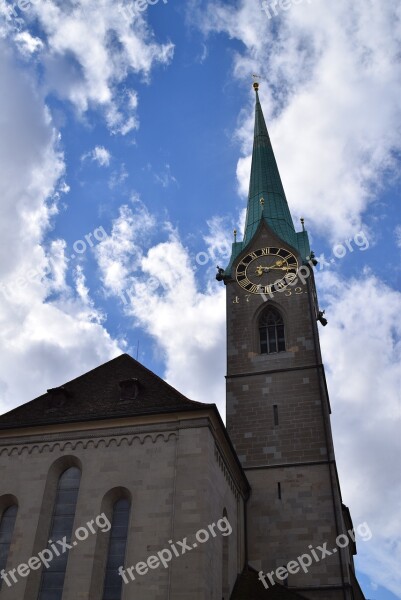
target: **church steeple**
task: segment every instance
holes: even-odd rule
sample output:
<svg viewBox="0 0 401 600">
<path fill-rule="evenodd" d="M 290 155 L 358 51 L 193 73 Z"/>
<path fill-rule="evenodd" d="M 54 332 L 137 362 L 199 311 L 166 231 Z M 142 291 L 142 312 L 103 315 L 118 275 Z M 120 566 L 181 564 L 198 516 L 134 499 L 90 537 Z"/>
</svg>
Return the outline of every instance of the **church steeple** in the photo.
<svg viewBox="0 0 401 600">
<path fill-rule="evenodd" d="M 255 235 L 263 220 L 282 240 L 290 244 L 294 249 L 298 250 L 303 260 L 307 260 L 310 253 L 308 236 L 306 231 L 296 232 L 294 227 L 280 175 L 258 95 L 259 84 L 255 82 L 253 85 L 256 95 L 254 137 L 250 180 L 246 220 L 243 242 L 234 241 L 230 263 L 224 274 L 230 276 L 231 267 L 234 260 L 249 244 Z"/>
<path fill-rule="evenodd" d="M 308 239 L 302 218 L 299 232 L 295 231 L 258 96 L 258 84 L 254 84 L 256 99 L 254 140 L 246 222 L 243 241 L 238 241 L 235 231 L 230 264 L 226 269 L 218 267 L 217 279 L 225 283 L 227 324 L 227 363 L 226 386 L 227 430 L 252 490 L 246 507 L 247 564 L 257 570 L 262 592 L 275 582 L 272 575 L 285 582 L 291 594 L 311 600 L 351 600 L 364 598 L 356 582 L 353 561 L 354 543 L 337 552 L 336 542 L 352 530 L 348 509 L 343 505 L 336 467 L 330 421 L 330 403 L 320 347 L 317 322 L 326 323 L 319 308 L 313 269 L 301 270 L 301 265 L 316 262 L 310 253 Z M 320 543 L 322 535 L 333 552 L 328 559 L 312 566 L 311 571 L 290 569 L 291 559 Z M 245 591 L 240 597 L 255 597 Z"/>
<path fill-rule="evenodd" d="M 284 240 L 294 245 L 295 231 L 281 179 L 266 125 L 258 93 L 258 83 L 253 83 L 256 95 L 254 138 L 247 213 L 247 218 L 244 235 L 244 244 L 248 243 L 256 232 L 260 222 L 264 218 L 273 230 Z M 260 200 L 264 198 L 264 207 L 262 212 Z"/>
</svg>

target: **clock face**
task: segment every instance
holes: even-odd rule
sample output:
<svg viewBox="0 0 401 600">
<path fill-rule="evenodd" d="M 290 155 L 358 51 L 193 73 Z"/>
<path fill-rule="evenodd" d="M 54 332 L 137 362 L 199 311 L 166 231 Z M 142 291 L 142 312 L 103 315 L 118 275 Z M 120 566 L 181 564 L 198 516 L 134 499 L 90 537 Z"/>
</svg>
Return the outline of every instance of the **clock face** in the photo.
<svg viewBox="0 0 401 600">
<path fill-rule="evenodd" d="M 236 279 L 238 284 L 247 291 L 254 294 L 269 294 L 283 290 L 297 277 L 298 262 L 295 256 L 287 250 L 275 247 L 266 247 L 254 251 L 245 256 L 238 265 L 236 271 Z"/>
</svg>

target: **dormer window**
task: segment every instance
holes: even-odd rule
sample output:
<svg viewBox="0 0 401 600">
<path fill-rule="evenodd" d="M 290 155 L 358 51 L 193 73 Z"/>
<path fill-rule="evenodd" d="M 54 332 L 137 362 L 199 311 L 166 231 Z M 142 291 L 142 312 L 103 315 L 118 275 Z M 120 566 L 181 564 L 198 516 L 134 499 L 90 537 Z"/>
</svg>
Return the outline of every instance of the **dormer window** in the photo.
<svg viewBox="0 0 401 600">
<path fill-rule="evenodd" d="M 284 322 L 280 313 L 275 308 L 270 307 L 265 311 L 263 312 L 259 320 L 260 352 L 262 354 L 271 354 L 285 351 L 285 341 Z"/>
<path fill-rule="evenodd" d="M 138 378 L 133 378 L 125 380 L 119 382 L 121 400 L 135 400 L 139 393 L 139 386 L 140 386 Z"/>
<path fill-rule="evenodd" d="M 72 397 L 72 393 L 63 386 L 59 386 L 61 387 L 48 389 L 47 392 L 49 394 L 51 402 L 46 411 L 46 412 L 50 413 L 55 412 L 59 409 L 63 407 L 67 400 Z"/>
</svg>

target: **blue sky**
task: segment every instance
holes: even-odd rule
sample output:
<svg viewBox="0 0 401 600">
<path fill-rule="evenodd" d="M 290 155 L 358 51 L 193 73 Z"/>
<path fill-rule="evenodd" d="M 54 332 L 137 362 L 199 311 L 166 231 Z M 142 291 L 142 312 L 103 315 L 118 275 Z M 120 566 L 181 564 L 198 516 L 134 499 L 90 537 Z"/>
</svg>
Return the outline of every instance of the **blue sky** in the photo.
<svg viewBox="0 0 401 600">
<path fill-rule="evenodd" d="M 224 288 L 214 280 L 216 264 L 225 265 L 233 229 L 243 230 L 252 143 L 254 97 L 251 74 L 261 75 L 261 100 L 296 228 L 304 216 L 314 252 L 322 258 L 316 272 L 320 298 L 330 325 L 320 332 L 333 410 L 333 428 L 344 501 L 350 506 L 355 524 L 367 521 L 375 535 L 369 543 L 360 542 L 357 563 L 367 599 L 385 600 L 401 596 L 399 565 L 401 530 L 399 510 L 400 476 L 394 473 L 394 457 L 399 456 L 400 382 L 401 239 L 400 180 L 401 81 L 399 71 L 401 16 L 397 0 L 374 0 L 293 2 L 270 20 L 258 0 L 227 2 L 200 0 L 159 2 L 127 19 L 113 0 L 37 1 L 24 11 L 0 0 L 0 131 L 0 186 L 2 209 L 0 248 L 0 410 L 8 410 L 126 351 L 192 398 L 217 404 L 224 415 L 225 333 Z"/>
</svg>

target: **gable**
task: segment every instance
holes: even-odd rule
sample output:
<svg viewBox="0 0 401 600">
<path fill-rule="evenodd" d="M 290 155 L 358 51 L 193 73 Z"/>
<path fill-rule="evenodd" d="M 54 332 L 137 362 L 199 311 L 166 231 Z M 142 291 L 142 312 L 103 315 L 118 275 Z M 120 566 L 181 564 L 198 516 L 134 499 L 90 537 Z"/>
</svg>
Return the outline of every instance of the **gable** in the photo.
<svg viewBox="0 0 401 600">
<path fill-rule="evenodd" d="M 49 390 L 41 396 L 0 416 L 0 430 L 19 427 L 103 419 L 151 414 L 196 410 L 213 406 L 190 400 L 164 381 L 159 377 L 127 354 L 123 354 L 118 357 L 53 390 Z"/>
</svg>

